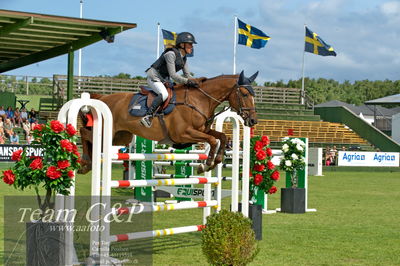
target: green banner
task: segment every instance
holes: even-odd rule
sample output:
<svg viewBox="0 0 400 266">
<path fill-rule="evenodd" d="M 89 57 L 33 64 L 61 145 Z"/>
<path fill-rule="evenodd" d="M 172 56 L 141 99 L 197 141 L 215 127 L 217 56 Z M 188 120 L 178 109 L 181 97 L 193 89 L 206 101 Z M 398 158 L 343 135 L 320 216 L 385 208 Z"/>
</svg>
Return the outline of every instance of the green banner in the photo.
<svg viewBox="0 0 400 266">
<path fill-rule="evenodd" d="M 135 165 L 136 177 L 137 180 L 152 179 L 153 177 L 153 168 L 152 161 L 135 161 Z M 136 199 L 143 202 L 153 202 L 154 198 L 153 196 L 152 187 L 140 187 L 138 188 L 134 188 L 134 194 Z M 139 137 L 136 137 L 136 153 L 153 153 L 153 141 Z"/>
<path fill-rule="evenodd" d="M 193 175 L 193 167 L 189 166 L 180 165 L 176 165 L 175 168 L 175 174 L 178 175 L 182 175 L 182 177 L 176 176 L 178 178 L 185 178 L 185 176 L 189 175 Z M 186 148 L 183 150 L 175 151 L 175 153 L 188 153 L 186 152 L 193 149 L 192 145 L 191 147 Z M 193 200 L 189 198 L 175 197 L 176 200 L 181 201 L 190 201 Z M 191 185 L 180 185 L 175 187 L 183 187 L 190 188 L 193 186 Z M 193 161 L 182 161 L 182 163 L 190 163 Z"/>
</svg>

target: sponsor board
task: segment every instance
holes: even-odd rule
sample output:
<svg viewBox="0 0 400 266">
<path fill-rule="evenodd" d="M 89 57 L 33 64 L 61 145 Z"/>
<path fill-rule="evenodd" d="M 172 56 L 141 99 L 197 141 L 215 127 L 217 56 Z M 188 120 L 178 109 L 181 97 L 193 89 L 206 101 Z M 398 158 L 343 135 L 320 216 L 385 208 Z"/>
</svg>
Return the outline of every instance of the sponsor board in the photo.
<svg viewBox="0 0 400 266">
<path fill-rule="evenodd" d="M 27 156 L 37 156 L 42 157 L 42 153 L 43 149 L 38 147 L 26 145 L 19 145 L 7 144 L 3 144 L 5 145 L 0 145 L 0 161 L 12 161 L 11 157 L 14 151 L 25 149 Z"/>
<path fill-rule="evenodd" d="M 173 187 L 161 186 L 156 188 L 159 190 L 164 191 L 170 193 L 176 197 L 185 198 L 204 198 L 204 189 L 202 188 L 197 188 L 177 187 Z M 232 195 L 231 190 L 222 190 L 221 193 L 221 198 L 224 198 Z M 211 196 L 215 198 L 215 193 L 216 189 L 211 191 Z"/>
<path fill-rule="evenodd" d="M 379 167 L 399 167 L 399 153 L 395 152 L 369 152 L 347 151 L 339 151 L 338 156 L 338 166 L 358 166 Z"/>
</svg>

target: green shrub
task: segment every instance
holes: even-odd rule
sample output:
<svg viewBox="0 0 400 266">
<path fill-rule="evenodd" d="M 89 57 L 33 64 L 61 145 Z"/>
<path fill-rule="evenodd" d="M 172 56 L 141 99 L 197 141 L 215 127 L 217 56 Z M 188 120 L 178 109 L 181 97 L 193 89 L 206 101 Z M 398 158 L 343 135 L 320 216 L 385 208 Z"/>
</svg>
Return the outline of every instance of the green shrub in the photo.
<svg viewBox="0 0 400 266">
<path fill-rule="evenodd" d="M 255 234 L 251 227 L 251 220 L 243 216 L 243 214 L 238 212 L 231 212 L 227 210 L 221 210 L 220 212 L 210 215 L 207 219 L 207 223 L 202 233 L 202 249 L 203 253 L 207 258 L 208 262 L 213 265 L 245 265 L 251 262 L 258 253 L 257 241 L 255 239 Z"/>
</svg>

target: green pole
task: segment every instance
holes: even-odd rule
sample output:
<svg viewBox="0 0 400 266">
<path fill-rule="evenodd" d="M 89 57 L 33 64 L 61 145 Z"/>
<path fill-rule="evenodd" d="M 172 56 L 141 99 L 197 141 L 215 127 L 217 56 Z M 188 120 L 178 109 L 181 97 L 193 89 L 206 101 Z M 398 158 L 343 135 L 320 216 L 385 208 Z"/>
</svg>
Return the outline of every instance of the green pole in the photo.
<svg viewBox="0 0 400 266">
<path fill-rule="evenodd" d="M 67 101 L 72 100 L 73 98 L 73 83 L 74 73 L 73 75 L 74 69 L 74 53 L 73 51 L 69 51 L 68 54 L 68 64 L 67 83 Z"/>
</svg>

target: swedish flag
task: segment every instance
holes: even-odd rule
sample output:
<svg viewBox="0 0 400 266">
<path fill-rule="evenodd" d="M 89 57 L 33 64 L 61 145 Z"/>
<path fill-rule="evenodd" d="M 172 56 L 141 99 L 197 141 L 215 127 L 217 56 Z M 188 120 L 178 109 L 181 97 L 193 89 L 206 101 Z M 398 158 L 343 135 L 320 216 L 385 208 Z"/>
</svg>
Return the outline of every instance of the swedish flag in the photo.
<svg viewBox="0 0 400 266">
<path fill-rule="evenodd" d="M 332 46 L 331 46 L 327 44 L 315 33 L 310 30 L 306 27 L 305 26 L 306 31 L 305 36 L 305 51 L 308 52 L 323 56 L 335 56 L 337 55 Z"/>
<path fill-rule="evenodd" d="M 238 19 L 238 44 L 240 44 L 248 46 L 254 48 L 259 49 L 265 46 L 270 37 L 265 34 L 265 33 L 258 29 L 245 23 Z"/>
<path fill-rule="evenodd" d="M 169 48 L 175 46 L 175 45 L 177 34 L 176 32 L 173 32 L 162 29 L 163 40 L 164 46 L 165 48 Z"/>
</svg>

